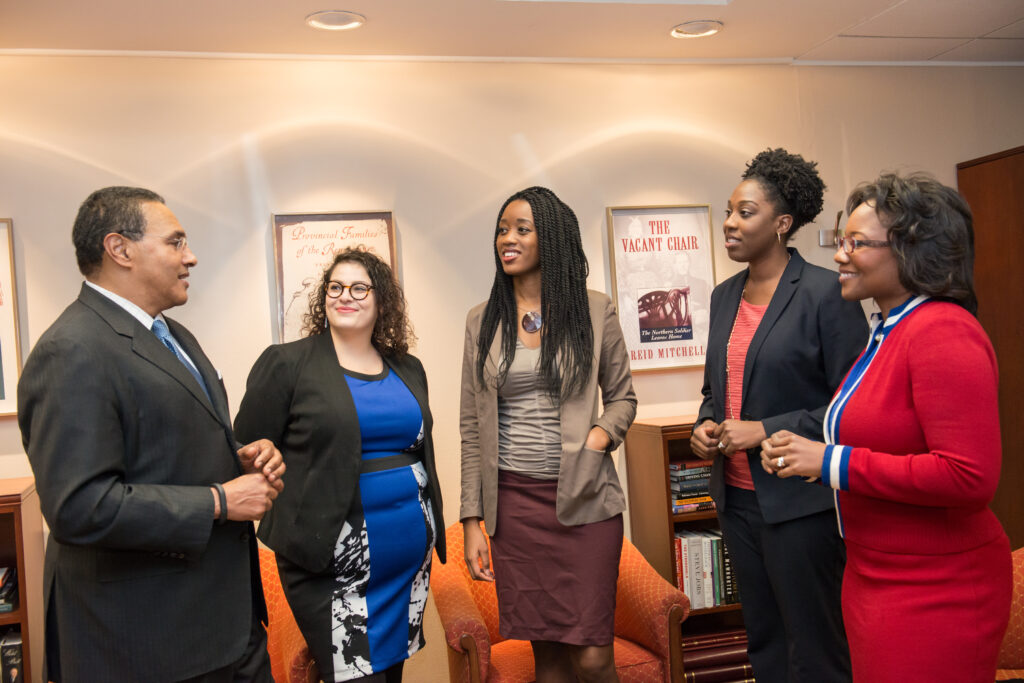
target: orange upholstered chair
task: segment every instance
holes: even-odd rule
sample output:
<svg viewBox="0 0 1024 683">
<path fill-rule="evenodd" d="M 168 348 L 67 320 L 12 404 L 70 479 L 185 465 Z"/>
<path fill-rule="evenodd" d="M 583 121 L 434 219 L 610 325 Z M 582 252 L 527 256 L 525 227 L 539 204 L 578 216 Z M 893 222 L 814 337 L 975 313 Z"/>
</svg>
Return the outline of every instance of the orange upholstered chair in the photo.
<svg viewBox="0 0 1024 683">
<path fill-rule="evenodd" d="M 448 651 L 450 679 L 452 683 L 524 683 L 535 680 L 532 650 L 527 641 L 506 640 L 499 634 L 496 592 L 492 583 L 473 581 L 463 560 L 463 533 L 460 523 L 447 528 L 447 550 L 450 561 L 444 566 L 435 558 L 431 579 L 434 601 L 444 628 Z M 614 645 L 616 669 L 622 683 L 679 682 L 683 680 L 679 626 L 689 613 L 689 599 L 659 575 L 627 539 L 623 545 L 618 577 Z"/>
<path fill-rule="evenodd" d="M 320 680 L 319 673 L 284 595 L 274 554 L 271 550 L 261 547 L 259 551 L 260 568 L 264 594 L 268 611 L 268 648 L 274 680 L 280 683 L 316 683 Z"/>
<path fill-rule="evenodd" d="M 1009 624 L 1001 647 L 995 681 L 1005 680 L 1024 679 L 1024 546 L 1013 552 L 1013 590 Z"/>
</svg>

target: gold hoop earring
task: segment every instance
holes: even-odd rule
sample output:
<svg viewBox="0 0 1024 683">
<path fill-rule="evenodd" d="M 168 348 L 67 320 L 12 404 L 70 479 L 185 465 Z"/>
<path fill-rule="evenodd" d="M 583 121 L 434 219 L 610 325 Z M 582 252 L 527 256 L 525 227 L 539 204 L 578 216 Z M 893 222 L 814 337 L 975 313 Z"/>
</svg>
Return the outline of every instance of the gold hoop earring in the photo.
<svg viewBox="0 0 1024 683">
<path fill-rule="evenodd" d="M 779 244 L 781 245 L 782 243 L 781 234 L 782 234 L 781 232 L 777 232 L 777 239 Z"/>
</svg>

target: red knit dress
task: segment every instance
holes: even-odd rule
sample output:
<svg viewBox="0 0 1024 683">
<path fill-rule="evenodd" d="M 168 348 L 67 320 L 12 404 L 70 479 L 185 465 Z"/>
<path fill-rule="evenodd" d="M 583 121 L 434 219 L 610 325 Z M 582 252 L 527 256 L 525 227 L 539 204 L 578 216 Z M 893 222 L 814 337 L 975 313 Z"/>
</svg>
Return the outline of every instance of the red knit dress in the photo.
<svg viewBox="0 0 1024 683">
<path fill-rule="evenodd" d="M 855 681 L 876 683 L 916 681 L 962 683 L 992 681 L 1001 640 L 1008 621 L 1011 592 L 1011 563 L 1008 539 L 988 505 L 997 487 L 1001 457 L 997 391 L 998 370 L 992 346 L 977 320 L 958 305 L 917 297 L 894 309 L 885 322 L 874 327 L 868 348 L 854 365 L 828 410 L 825 429 L 828 442 L 821 481 L 838 489 L 837 501 L 847 552 L 842 601 Z"/>
</svg>

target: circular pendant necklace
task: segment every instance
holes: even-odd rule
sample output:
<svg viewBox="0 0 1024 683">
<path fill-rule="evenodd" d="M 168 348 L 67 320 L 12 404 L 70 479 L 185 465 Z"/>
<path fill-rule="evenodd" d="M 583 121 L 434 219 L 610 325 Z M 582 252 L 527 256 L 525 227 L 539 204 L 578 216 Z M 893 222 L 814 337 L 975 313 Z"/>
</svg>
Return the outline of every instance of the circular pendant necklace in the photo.
<svg viewBox="0 0 1024 683">
<path fill-rule="evenodd" d="M 523 316 L 521 322 L 523 330 L 528 333 L 534 333 L 539 331 L 542 326 L 542 317 L 540 312 L 528 311 Z"/>
</svg>

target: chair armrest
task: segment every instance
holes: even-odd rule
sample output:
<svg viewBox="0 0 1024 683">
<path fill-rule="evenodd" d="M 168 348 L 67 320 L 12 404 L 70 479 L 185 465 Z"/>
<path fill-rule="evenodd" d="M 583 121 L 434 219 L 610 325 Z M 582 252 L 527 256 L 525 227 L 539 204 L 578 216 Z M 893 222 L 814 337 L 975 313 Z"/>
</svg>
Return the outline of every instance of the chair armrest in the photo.
<svg viewBox="0 0 1024 683">
<path fill-rule="evenodd" d="M 465 646 L 471 642 L 475 647 L 475 653 L 479 660 L 480 676 L 481 680 L 486 680 L 490 657 L 490 642 L 487 627 L 474 601 L 468 585 L 468 577 L 459 576 L 454 566 L 441 569 L 435 563 L 435 570 L 432 577 L 431 588 L 434 594 L 434 603 L 444 629 L 446 642 L 450 648 L 469 657 L 473 655 L 472 649 Z"/>
<path fill-rule="evenodd" d="M 671 639 L 673 634 L 678 635 L 679 625 L 689 615 L 690 605 L 688 597 L 659 575 L 632 544 L 626 542 L 623 546 L 617 586 L 617 607 L 615 617 L 615 633 L 639 644 L 667 659 L 673 654 Z"/>
</svg>

